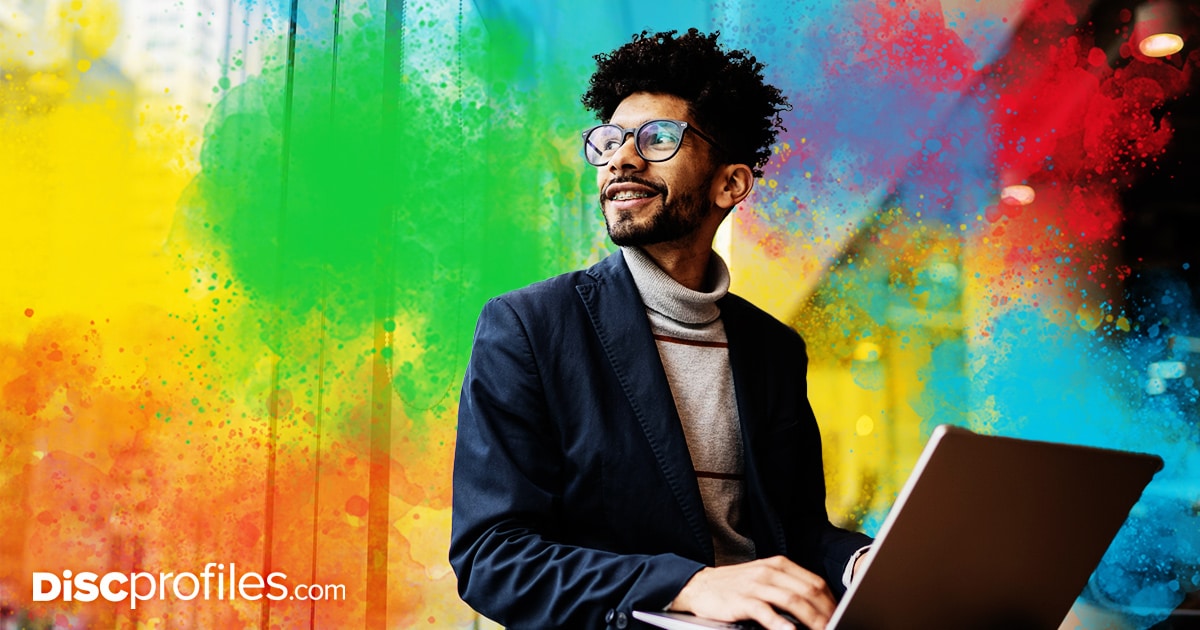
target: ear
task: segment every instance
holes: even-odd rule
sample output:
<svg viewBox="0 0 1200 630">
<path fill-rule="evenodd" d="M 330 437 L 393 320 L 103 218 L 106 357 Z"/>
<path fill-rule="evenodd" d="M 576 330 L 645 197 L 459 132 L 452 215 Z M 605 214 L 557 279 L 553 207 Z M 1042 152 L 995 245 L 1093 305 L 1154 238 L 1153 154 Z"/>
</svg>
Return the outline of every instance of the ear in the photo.
<svg viewBox="0 0 1200 630">
<path fill-rule="evenodd" d="M 713 203 L 727 212 L 731 210 L 747 196 L 753 188 L 754 176 L 749 166 L 742 164 L 727 164 L 718 168 L 713 178 L 710 193 Z"/>
</svg>

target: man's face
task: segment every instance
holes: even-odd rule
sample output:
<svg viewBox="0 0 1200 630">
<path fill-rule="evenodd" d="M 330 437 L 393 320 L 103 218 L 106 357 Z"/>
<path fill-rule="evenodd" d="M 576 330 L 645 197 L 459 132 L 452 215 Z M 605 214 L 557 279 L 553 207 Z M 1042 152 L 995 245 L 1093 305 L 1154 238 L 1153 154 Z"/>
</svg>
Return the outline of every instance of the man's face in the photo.
<svg viewBox="0 0 1200 630">
<path fill-rule="evenodd" d="M 643 246 L 680 240 L 696 232 L 713 208 L 709 194 L 710 184 L 716 167 L 705 141 L 687 132 L 676 156 L 664 162 L 647 162 L 637 153 L 634 137 L 629 137 L 605 166 L 597 167 L 597 181 L 602 209 L 610 237 L 616 245 Z M 689 115 L 687 102 L 677 96 L 639 92 L 626 97 L 616 109 L 610 122 L 623 128 L 634 128 L 650 120 L 662 119 L 679 120 L 694 124 Z"/>
</svg>

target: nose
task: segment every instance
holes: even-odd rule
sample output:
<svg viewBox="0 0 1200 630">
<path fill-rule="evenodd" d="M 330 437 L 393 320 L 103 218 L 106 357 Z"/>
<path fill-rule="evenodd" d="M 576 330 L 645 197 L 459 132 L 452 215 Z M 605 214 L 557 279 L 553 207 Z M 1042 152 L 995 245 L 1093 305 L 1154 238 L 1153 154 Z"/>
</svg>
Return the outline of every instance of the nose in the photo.
<svg viewBox="0 0 1200 630">
<path fill-rule="evenodd" d="M 636 150 L 636 136 L 632 131 L 623 137 L 622 143 L 610 158 L 608 166 L 610 171 L 615 172 L 629 170 L 639 171 L 645 167 L 645 161 Z"/>
</svg>

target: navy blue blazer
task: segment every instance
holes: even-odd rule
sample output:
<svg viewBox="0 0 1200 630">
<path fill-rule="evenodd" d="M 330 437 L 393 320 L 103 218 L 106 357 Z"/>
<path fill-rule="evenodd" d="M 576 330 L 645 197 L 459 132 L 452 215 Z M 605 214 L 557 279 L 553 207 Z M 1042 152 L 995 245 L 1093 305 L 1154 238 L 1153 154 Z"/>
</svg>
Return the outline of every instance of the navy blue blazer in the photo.
<svg viewBox="0 0 1200 630">
<path fill-rule="evenodd" d="M 689 452 L 643 305 L 622 254 L 617 252 L 589 269 L 559 276 L 490 300 L 481 313 L 461 395 L 453 481 L 453 507 L 450 557 L 462 599 L 485 616 L 513 628 L 591 628 L 632 626 L 632 609 L 664 609 L 695 572 L 714 563 L 714 553 Z M 838 597 L 842 592 L 841 574 L 850 556 L 871 538 L 834 527 L 827 518 L 819 431 L 806 395 L 806 350 L 799 334 L 739 297 L 728 295 L 719 302 L 727 338 L 744 444 L 746 483 L 742 533 L 754 540 L 758 558 L 782 554 L 821 576 Z"/>
</svg>

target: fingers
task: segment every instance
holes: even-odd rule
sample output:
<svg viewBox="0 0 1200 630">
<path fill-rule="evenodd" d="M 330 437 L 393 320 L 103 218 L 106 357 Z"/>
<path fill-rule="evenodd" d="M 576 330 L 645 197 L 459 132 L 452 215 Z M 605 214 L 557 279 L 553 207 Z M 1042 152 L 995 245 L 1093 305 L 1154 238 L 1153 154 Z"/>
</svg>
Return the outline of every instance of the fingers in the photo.
<svg viewBox="0 0 1200 630">
<path fill-rule="evenodd" d="M 774 573 L 763 577 L 765 581 L 779 590 L 765 591 L 771 595 L 767 602 L 782 610 L 787 611 L 811 626 L 807 619 L 817 620 L 822 617 L 826 622 L 836 609 L 836 603 L 827 585 L 822 578 L 781 556 L 762 561 Z"/>
<path fill-rule="evenodd" d="M 827 604 L 833 600 L 827 591 L 810 591 L 800 592 L 783 589 L 764 589 L 760 590 L 769 624 L 756 616 L 756 620 L 770 628 L 789 628 L 795 626 L 779 615 L 779 611 L 787 613 L 808 627 L 816 629 L 824 628 L 834 610 Z"/>
<path fill-rule="evenodd" d="M 764 628 L 770 630 L 796 630 L 797 625 L 782 615 L 770 605 L 757 601 L 750 605 L 742 619 L 750 619 L 756 622 Z M 825 622 L 818 622 L 820 625 L 814 625 L 802 618 L 797 617 L 796 619 L 810 628 L 817 630 L 824 630 Z"/>
<path fill-rule="evenodd" d="M 678 594 L 671 608 L 691 612 L 700 616 L 729 621 L 752 619 L 768 629 L 789 630 L 796 626 L 781 613 L 789 614 L 809 628 L 819 629 L 824 628 L 835 607 L 833 597 L 823 579 L 783 557 L 775 557 L 742 564 L 704 569 L 696 574 Z"/>
<path fill-rule="evenodd" d="M 818 607 L 812 600 L 788 591 L 764 589 L 762 593 L 763 599 L 755 603 L 750 611 L 750 616 L 765 628 L 784 630 L 796 629 L 795 620 L 807 627 L 816 630 L 825 628 L 831 614 Z M 789 620 L 780 612 L 789 614 L 793 619 Z"/>
</svg>

